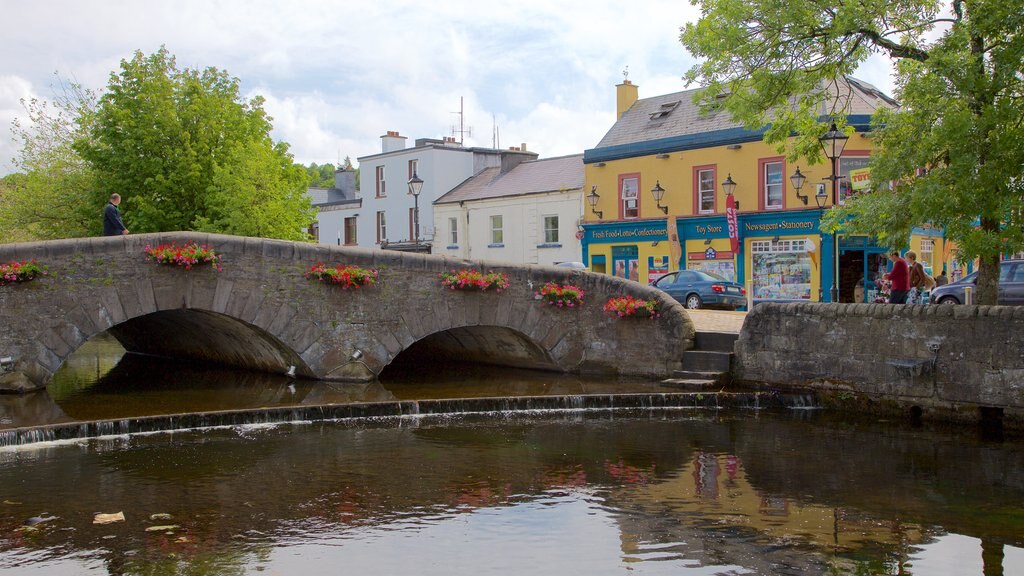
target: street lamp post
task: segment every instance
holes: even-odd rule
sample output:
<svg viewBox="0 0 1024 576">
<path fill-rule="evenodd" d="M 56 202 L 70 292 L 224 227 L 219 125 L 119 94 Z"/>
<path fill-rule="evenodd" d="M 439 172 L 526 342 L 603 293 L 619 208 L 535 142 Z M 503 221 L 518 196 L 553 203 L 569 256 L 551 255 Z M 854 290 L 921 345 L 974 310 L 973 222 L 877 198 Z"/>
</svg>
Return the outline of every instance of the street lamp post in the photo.
<svg viewBox="0 0 1024 576">
<path fill-rule="evenodd" d="M 409 193 L 413 195 L 414 199 L 414 243 L 418 246 L 420 241 L 419 238 L 419 222 L 418 199 L 422 189 L 424 182 L 414 170 L 413 176 L 409 179 L 408 184 Z"/>
<path fill-rule="evenodd" d="M 832 191 L 832 208 L 838 207 L 838 182 L 841 178 L 837 173 L 837 161 L 841 156 L 849 137 L 839 130 L 834 121 L 830 127 L 829 131 L 819 138 L 820 143 L 825 154 L 829 158 L 831 166 L 831 174 L 826 179 L 831 181 Z M 838 233 L 833 233 L 834 251 L 834 278 L 830 293 L 830 302 L 838 302 L 839 292 L 839 276 L 840 254 L 838 239 Z M 818 206 L 823 207 L 824 203 L 820 202 Z"/>
</svg>

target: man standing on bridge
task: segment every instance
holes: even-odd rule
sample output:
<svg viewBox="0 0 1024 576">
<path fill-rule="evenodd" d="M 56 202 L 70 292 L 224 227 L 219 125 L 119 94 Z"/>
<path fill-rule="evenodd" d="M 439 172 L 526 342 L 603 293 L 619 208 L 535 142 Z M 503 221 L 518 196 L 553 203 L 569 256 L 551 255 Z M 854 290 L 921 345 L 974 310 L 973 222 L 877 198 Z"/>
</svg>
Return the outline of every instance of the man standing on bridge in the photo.
<svg viewBox="0 0 1024 576">
<path fill-rule="evenodd" d="M 104 236 L 108 236 L 125 235 L 129 233 L 122 221 L 118 206 L 120 204 L 121 198 L 119 194 L 115 193 L 111 195 L 108 203 L 105 208 L 103 222 Z"/>
</svg>

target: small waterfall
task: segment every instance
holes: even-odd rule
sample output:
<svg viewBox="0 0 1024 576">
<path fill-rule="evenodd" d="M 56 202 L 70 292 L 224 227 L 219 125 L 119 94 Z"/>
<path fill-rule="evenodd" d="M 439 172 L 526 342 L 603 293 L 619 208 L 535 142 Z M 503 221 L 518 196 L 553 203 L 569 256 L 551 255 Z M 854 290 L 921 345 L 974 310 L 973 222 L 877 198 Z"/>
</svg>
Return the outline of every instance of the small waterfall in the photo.
<svg viewBox="0 0 1024 576">
<path fill-rule="evenodd" d="M 778 399 L 784 407 L 792 409 L 797 409 L 806 410 L 823 408 L 818 402 L 814 393 L 779 393 Z"/>
<path fill-rule="evenodd" d="M 376 418 L 416 418 L 432 415 L 473 414 L 495 414 L 521 412 L 578 412 L 596 410 L 718 410 L 732 408 L 765 408 L 782 406 L 799 409 L 820 408 L 812 393 L 749 392 L 660 392 L 656 393 L 586 394 L 394 401 L 319 405 L 165 415 L 102 421 L 93 421 L 0 430 L 0 448 L 21 446 L 35 443 L 122 436 L 134 434 L 211 428 Z"/>
</svg>

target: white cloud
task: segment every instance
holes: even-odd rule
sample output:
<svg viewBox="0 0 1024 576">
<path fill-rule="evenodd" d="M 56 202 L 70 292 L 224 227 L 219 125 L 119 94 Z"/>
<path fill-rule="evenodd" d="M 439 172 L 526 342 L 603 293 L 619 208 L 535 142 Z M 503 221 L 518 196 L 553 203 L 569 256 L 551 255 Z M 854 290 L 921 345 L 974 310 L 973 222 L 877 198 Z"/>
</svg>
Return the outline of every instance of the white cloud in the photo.
<svg viewBox="0 0 1024 576">
<path fill-rule="evenodd" d="M 466 144 L 490 146 L 495 122 L 504 147 L 525 142 L 543 157 L 580 152 L 595 145 L 614 121 L 614 85 L 620 82 L 626 65 L 643 98 L 685 89 L 680 77 L 693 62 L 678 40 L 680 26 L 697 18 L 697 7 L 677 0 L 644 0 L 632 7 L 613 0 L 522 0 L 498 7 L 492 2 L 458 0 L 429 4 L 411 0 L 387 0 L 343 5 L 327 0 L 302 0 L 283 7 L 275 0 L 181 0 L 171 2 L 49 0 L 15 3 L 5 10 L 5 35 L 0 36 L 0 70 L 29 84 L 27 91 L 49 96 L 54 72 L 99 91 L 123 59 L 130 58 L 136 49 L 150 54 L 163 45 L 177 57 L 179 67 L 218 67 L 241 79 L 244 92 L 264 94 L 268 111 L 275 119 L 275 138 L 288 141 L 298 162 L 337 162 L 339 156 L 357 157 L 378 152 L 380 134 L 394 129 L 411 138 L 447 136 L 458 122 L 459 99 L 465 99 L 465 123 L 474 129 Z M 885 89 L 885 63 L 872 63 L 868 80 Z M 0 114 L 11 114 L 7 104 L 0 103 Z"/>
<path fill-rule="evenodd" d="M 15 76 L 0 76 L 0 126 L 4 126 L 4 130 L 0 132 L 4 137 L 0 142 L 0 176 L 14 171 L 13 158 L 17 156 L 18 146 L 12 134 L 8 130 L 16 118 L 21 118 L 23 124 L 27 122 L 25 111 L 21 103 L 22 100 L 28 101 L 36 97 L 28 80 Z"/>
</svg>

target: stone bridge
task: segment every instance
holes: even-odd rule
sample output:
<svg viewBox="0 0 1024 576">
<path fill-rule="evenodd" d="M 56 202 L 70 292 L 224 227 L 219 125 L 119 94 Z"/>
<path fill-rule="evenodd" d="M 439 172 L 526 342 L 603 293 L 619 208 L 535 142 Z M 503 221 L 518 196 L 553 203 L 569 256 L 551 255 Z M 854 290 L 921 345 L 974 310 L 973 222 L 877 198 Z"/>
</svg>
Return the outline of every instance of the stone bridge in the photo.
<svg viewBox="0 0 1024 576">
<path fill-rule="evenodd" d="M 363 381 L 374 379 L 400 354 L 414 354 L 425 370 L 443 370 L 446 361 L 455 360 L 562 372 L 662 378 L 681 367 L 682 353 L 693 346 L 694 328 L 684 309 L 663 293 L 634 282 L 578 270 L 460 260 L 446 257 L 198 233 L 166 233 L 0 245 L 0 263 L 35 259 L 49 274 L 29 282 L 0 286 L 0 376 L 27 389 L 45 385 L 70 354 L 94 335 L 109 331 L 128 351 L 202 361 L 316 379 Z M 202 264 L 191 269 L 157 264 L 145 257 L 145 246 L 192 241 L 209 245 L 223 256 L 221 272 Z M 355 265 L 379 270 L 378 285 L 350 291 L 305 278 L 305 273 L 317 262 Z M 438 273 L 462 267 L 507 273 L 512 285 L 501 293 L 456 291 L 442 287 Z M 624 295 L 657 300 L 662 314 L 657 319 L 613 318 L 602 312 L 607 298 Z M 548 281 L 576 284 L 585 291 L 585 305 L 572 309 L 559 309 L 535 299 L 535 291 Z"/>
</svg>

